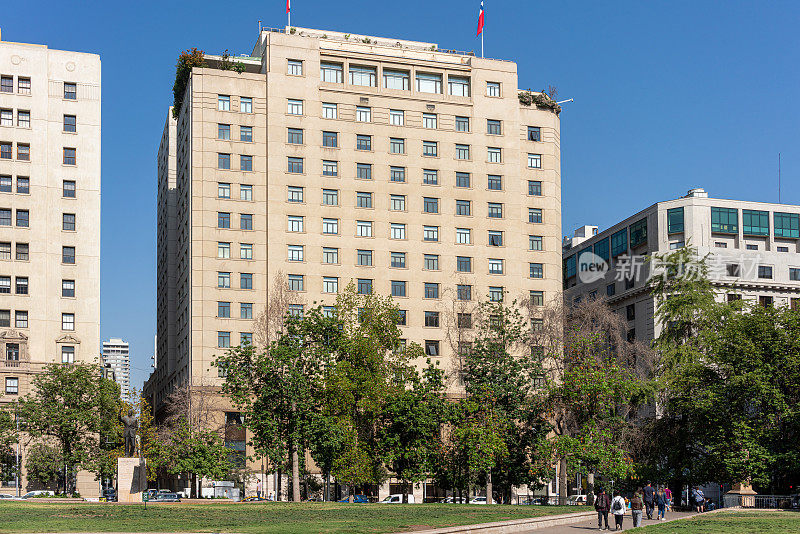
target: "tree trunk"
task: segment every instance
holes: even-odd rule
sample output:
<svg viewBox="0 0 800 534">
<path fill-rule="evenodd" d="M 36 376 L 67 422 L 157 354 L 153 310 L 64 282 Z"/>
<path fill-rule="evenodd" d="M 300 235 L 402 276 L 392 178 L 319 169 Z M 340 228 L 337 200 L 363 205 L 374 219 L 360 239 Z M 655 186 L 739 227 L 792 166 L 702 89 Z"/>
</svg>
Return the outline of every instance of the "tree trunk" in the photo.
<svg viewBox="0 0 800 534">
<path fill-rule="evenodd" d="M 567 498 L 567 463 L 566 458 L 561 458 L 559 462 L 559 480 L 558 487 L 559 505 L 565 505 Z"/>
<path fill-rule="evenodd" d="M 198 498 L 197 487 L 197 478 L 196 474 L 192 473 L 190 477 L 191 482 L 190 495 L 191 498 Z"/>
<path fill-rule="evenodd" d="M 486 474 L 486 501 L 487 505 L 493 504 L 493 497 L 492 499 L 493 492 L 492 473 L 490 468 Z"/>
<path fill-rule="evenodd" d="M 299 457 L 296 445 L 293 439 L 290 442 L 290 450 L 292 466 L 292 500 L 295 502 L 301 502 L 300 493 L 299 466 Z"/>
<path fill-rule="evenodd" d="M 589 471 L 587 475 L 587 505 L 590 506 L 594 504 L 595 494 L 594 479 L 594 475 L 593 471 Z"/>
<path fill-rule="evenodd" d="M 326 472 L 325 477 L 325 484 L 324 497 L 324 501 L 329 501 L 330 499 L 330 474 Z"/>
<path fill-rule="evenodd" d="M 282 473 L 281 469 L 277 469 L 277 481 L 275 491 L 275 501 L 281 501 L 282 477 Z"/>
</svg>

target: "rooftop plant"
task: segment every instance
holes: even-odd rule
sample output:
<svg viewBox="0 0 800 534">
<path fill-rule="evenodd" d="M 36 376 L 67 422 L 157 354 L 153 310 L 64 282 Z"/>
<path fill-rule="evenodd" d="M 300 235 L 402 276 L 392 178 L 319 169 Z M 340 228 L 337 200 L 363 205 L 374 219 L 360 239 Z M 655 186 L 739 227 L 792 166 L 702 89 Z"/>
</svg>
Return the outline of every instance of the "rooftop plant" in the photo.
<svg viewBox="0 0 800 534">
<path fill-rule="evenodd" d="M 176 64 L 176 75 L 173 90 L 174 99 L 173 104 L 173 117 L 178 118 L 182 106 L 186 88 L 191 71 L 193 67 L 205 67 L 204 52 L 194 47 L 182 52 L 179 57 Z"/>
</svg>

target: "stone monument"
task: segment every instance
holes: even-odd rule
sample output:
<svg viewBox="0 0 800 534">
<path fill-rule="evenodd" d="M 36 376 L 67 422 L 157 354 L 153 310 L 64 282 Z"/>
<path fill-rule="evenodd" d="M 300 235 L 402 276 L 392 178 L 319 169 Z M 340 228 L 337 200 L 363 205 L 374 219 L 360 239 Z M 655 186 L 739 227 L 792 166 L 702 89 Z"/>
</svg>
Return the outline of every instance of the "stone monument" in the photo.
<svg viewBox="0 0 800 534">
<path fill-rule="evenodd" d="M 147 476 L 145 459 L 141 457 L 141 451 L 137 441 L 138 419 L 131 408 L 126 416 L 121 414 L 120 419 L 124 425 L 123 434 L 125 456 L 118 459 L 117 482 L 117 494 L 118 502 L 122 503 L 141 502 L 142 492 L 147 489 Z"/>
</svg>

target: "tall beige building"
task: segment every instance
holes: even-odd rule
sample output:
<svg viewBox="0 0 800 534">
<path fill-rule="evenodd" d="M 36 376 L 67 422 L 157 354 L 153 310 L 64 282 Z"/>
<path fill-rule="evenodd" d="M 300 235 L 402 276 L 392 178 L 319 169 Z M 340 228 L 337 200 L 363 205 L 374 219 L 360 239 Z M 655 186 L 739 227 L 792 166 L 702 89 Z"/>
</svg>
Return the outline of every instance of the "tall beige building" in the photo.
<svg viewBox="0 0 800 534">
<path fill-rule="evenodd" d="M 167 116 L 158 157 L 158 334 L 156 368 L 144 388 L 158 410 L 177 385 L 218 386 L 222 381 L 212 363 L 218 354 L 253 337 L 254 317 L 264 310 L 278 279 L 289 288 L 292 312 L 299 313 L 314 301 L 329 306 L 351 280 L 360 291 L 392 295 L 405 314 L 402 329 L 408 341 L 416 341 L 450 373 L 452 387 L 457 387 L 455 352 L 446 335 L 446 316 L 454 301 L 475 302 L 486 297 L 531 298 L 538 306 L 561 296 L 561 256 L 560 122 L 556 112 L 520 103 L 516 63 L 439 49 L 435 44 L 298 28 L 261 31 L 251 56 L 232 57 L 245 71 L 224 70 L 220 57 L 206 56 L 207 67 L 193 69 L 178 117 Z M 232 448 L 244 446 L 231 438 Z"/>
<path fill-rule="evenodd" d="M 45 46 L 0 41 L 0 340 L 3 352 L 0 380 L 4 388 L 0 403 L 8 403 L 29 392 L 32 378 L 45 364 L 57 362 L 96 361 L 100 338 L 99 332 L 100 224 L 101 63 L 98 55 L 49 49 Z M 85 495 L 97 494 L 98 486 L 90 477 L 79 476 L 79 491 Z M 14 485 L 13 469 L 7 469 L 16 458 L 2 458 L 3 486 Z M 23 470 L 21 485 L 24 491 L 29 486 Z M 25 448 L 21 447 L 21 466 L 25 461 Z"/>
</svg>

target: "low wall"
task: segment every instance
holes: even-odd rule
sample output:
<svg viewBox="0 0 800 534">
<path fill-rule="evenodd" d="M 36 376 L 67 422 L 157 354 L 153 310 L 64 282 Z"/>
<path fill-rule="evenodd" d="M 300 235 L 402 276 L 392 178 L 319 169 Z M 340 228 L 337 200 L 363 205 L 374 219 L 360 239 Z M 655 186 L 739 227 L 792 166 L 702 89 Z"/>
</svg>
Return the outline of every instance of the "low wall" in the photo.
<svg viewBox="0 0 800 534">
<path fill-rule="evenodd" d="M 479 524 L 458 526 L 416 531 L 415 534 L 514 534 L 526 532 L 536 529 L 540 529 L 583 522 L 597 517 L 597 512 L 580 512 L 514 520 Z"/>
</svg>

